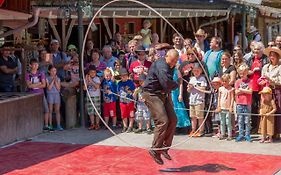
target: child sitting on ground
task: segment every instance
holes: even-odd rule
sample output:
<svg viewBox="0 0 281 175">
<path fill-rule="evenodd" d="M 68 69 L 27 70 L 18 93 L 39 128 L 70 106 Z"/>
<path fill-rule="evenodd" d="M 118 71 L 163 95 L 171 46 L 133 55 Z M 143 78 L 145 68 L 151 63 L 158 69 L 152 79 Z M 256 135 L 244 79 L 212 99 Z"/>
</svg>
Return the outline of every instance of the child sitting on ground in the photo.
<svg viewBox="0 0 281 175">
<path fill-rule="evenodd" d="M 275 102 L 272 97 L 272 92 L 271 88 L 267 87 L 264 87 L 262 91 L 259 92 L 259 94 L 261 94 L 260 112 L 261 117 L 260 122 L 260 128 L 259 130 L 261 134 L 261 138 L 260 143 L 264 143 L 264 142 L 268 143 L 272 143 L 273 142 L 272 137 L 274 134 L 274 124 L 275 122 L 273 114 L 276 112 L 277 108 Z M 266 140 L 266 139 L 268 135 L 268 140 Z"/>
<path fill-rule="evenodd" d="M 151 44 L 151 30 L 149 28 L 151 27 L 151 23 L 150 21 L 146 19 L 145 21 L 144 19 L 143 26 L 143 30 L 142 28 L 140 32 L 142 37 L 143 42 L 143 46 L 145 49 L 149 48 L 149 47 Z"/>
<path fill-rule="evenodd" d="M 142 73 L 139 77 L 139 82 L 140 86 L 135 90 L 133 95 L 136 100 L 137 100 L 137 105 L 136 103 L 137 108 L 136 115 L 136 120 L 138 123 L 138 129 L 137 129 L 133 132 L 137 133 L 141 133 L 143 130 L 143 122 L 147 123 L 146 124 L 146 132 L 151 135 L 152 131 L 150 127 L 150 113 L 147 107 L 144 102 L 144 100 L 142 97 L 143 90 L 142 87 L 144 83 L 146 76 L 143 74 Z"/>
</svg>

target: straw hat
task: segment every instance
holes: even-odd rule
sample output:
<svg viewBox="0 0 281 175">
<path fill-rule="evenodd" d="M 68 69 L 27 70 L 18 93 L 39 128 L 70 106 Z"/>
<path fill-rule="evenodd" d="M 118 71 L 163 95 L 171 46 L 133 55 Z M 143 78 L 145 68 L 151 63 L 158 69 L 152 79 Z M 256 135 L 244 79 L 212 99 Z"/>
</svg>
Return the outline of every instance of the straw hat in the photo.
<svg viewBox="0 0 281 175">
<path fill-rule="evenodd" d="M 278 54 L 279 56 L 279 60 L 281 57 L 281 50 L 277 47 L 269 47 L 265 49 L 264 52 L 265 55 L 269 56 L 270 52 L 274 52 Z"/>
<path fill-rule="evenodd" d="M 257 28 L 254 26 L 250 26 L 249 33 L 253 33 L 253 32 L 257 31 Z"/>
<path fill-rule="evenodd" d="M 213 83 L 221 83 L 221 79 L 218 77 L 214 77 L 212 81 L 210 82 Z"/>
<path fill-rule="evenodd" d="M 269 87 L 265 87 L 262 89 L 263 90 L 258 93 L 260 94 L 272 94 L 272 89 Z"/>
<path fill-rule="evenodd" d="M 194 33 L 194 36 L 199 36 L 197 35 L 202 36 L 204 36 L 204 38 L 207 38 L 207 33 L 204 33 L 206 32 L 202 29 L 198 29 L 196 33 Z"/>
</svg>

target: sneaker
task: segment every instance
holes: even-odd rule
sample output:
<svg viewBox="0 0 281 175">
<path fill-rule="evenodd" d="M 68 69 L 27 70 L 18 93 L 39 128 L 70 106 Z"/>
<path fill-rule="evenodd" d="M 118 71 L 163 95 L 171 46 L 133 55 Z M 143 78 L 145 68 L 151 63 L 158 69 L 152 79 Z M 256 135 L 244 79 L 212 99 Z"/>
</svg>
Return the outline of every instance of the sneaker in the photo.
<svg viewBox="0 0 281 175">
<path fill-rule="evenodd" d="M 125 127 L 124 126 L 121 132 L 123 133 L 127 131 L 127 128 Z"/>
<path fill-rule="evenodd" d="M 197 132 L 194 136 L 195 137 L 201 137 L 205 134 L 203 133 Z"/>
<path fill-rule="evenodd" d="M 43 129 L 43 131 L 49 131 L 49 127 L 48 126 L 44 126 Z"/>
<path fill-rule="evenodd" d="M 56 130 L 61 131 L 65 130 L 59 125 L 58 125 L 56 129 Z"/>
<path fill-rule="evenodd" d="M 115 125 L 113 125 L 112 128 L 114 130 L 118 129 L 119 128 Z"/>
<path fill-rule="evenodd" d="M 146 131 L 147 134 L 152 134 L 153 132 L 149 127 Z"/>
<path fill-rule="evenodd" d="M 245 140 L 248 142 L 252 142 L 250 135 L 246 135 L 248 136 L 245 136 Z"/>
<path fill-rule="evenodd" d="M 139 134 L 142 133 L 142 129 L 139 128 L 135 130 L 134 129 L 134 133 L 135 133 Z"/>
<path fill-rule="evenodd" d="M 95 129 L 95 125 L 93 124 L 87 129 L 90 130 L 94 130 Z"/>
<path fill-rule="evenodd" d="M 100 128 L 99 124 L 96 124 L 94 129 L 97 130 L 101 129 Z"/>
<path fill-rule="evenodd" d="M 51 126 L 48 127 L 50 132 L 53 132 L 54 130 L 55 129 Z"/>
<path fill-rule="evenodd" d="M 126 133 L 131 133 L 133 130 L 130 126 L 126 131 Z"/>
<path fill-rule="evenodd" d="M 191 131 L 188 136 L 190 137 L 194 137 L 195 136 L 195 132 L 193 131 Z"/>
<path fill-rule="evenodd" d="M 242 141 L 243 137 L 244 136 L 239 135 L 236 139 L 236 142 L 238 142 Z"/>
<path fill-rule="evenodd" d="M 226 137 L 228 138 L 225 140 L 230 141 L 232 140 L 232 137 Z"/>
</svg>

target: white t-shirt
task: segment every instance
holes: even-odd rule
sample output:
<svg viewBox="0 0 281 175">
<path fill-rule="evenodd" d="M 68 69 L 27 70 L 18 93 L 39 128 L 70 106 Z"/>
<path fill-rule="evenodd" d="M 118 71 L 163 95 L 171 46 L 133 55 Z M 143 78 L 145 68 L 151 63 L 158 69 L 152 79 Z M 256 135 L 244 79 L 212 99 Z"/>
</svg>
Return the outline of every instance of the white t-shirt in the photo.
<svg viewBox="0 0 281 175">
<path fill-rule="evenodd" d="M 100 90 L 101 89 L 96 89 L 95 87 L 91 85 L 87 85 L 89 93 L 91 97 L 96 97 L 101 95 Z M 100 80 L 97 76 L 92 79 L 94 83 L 100 84 Z"/>
<path fill-rule="evenodd" d="M 204 103 L 205 99 L 205 93 L 201 92 L 198 90 L 194 88 L 192 88 L 190 92 L 189 103 L 191 105 L 198 105 Z M 193 76 L 190 80 L 189 83 L 190 84 L 194 86 L 201 87 L 207 87 L 207 83 L 206 78 L 202 75 L 197 78 Z"/>
</svg>

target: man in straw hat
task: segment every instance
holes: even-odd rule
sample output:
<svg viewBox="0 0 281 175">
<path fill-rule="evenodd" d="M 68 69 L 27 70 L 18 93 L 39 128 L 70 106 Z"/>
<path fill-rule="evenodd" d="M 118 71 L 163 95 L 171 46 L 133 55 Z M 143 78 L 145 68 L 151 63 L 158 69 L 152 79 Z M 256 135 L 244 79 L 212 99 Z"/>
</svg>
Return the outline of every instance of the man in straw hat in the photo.
<svg viewBox="0 0 281 175">
<path fill-rule="evenodd" d="M 194 43 L 193 44 L 194 46 L 199 52 L 202 51 L 205 53 L 209 50 L 210 50 L 210 45 L 208 41 L 206 40 L 207 36 L 207 32 L 206 34 L 205 31 L 202 29 L 198 29 L 196 33 L 194 33 L 195 39 Z"/>
<path fill-rule="evenodd" d="M 177 118 L 175 112 L 173 108 L 171 99 L 170 95 L 171 91 L 177 88 L 178 86 L 177 82 L 173 81 L 173 75 L 174 69 L 178 60 L 179 54 L 175 49 L 171 49 L 166 54 L 165 58 L 161 58 L 152 64 L 149 71 L 143 87 L 144 91 L 143 97 L 147 106 L 151 113 L 155 126 L 154 135 L 154 139 L 152 144 L 152 148 L 156 148 L 171 147 L 173 138 L 175 131 L 177 122 Z M 168 153 L 168 149 L 162 150 L 155 150 L 151 149 L 149 152 L 153 158 L 155 162 L 162 165 L 164 163 L 161 157 L 161 153 L 166 159 L 171 160 L 171 158 Z"/>
<path fill-rule="evenodd" d="M 261 36 L 258 31 L 256 27 L 254 26 L 250 26 L 249 33 L 249 35 L 250 41 L 254 41 L 252 40 L 259 42 L 262 40 L 261 37 Z"/>
</svg>

